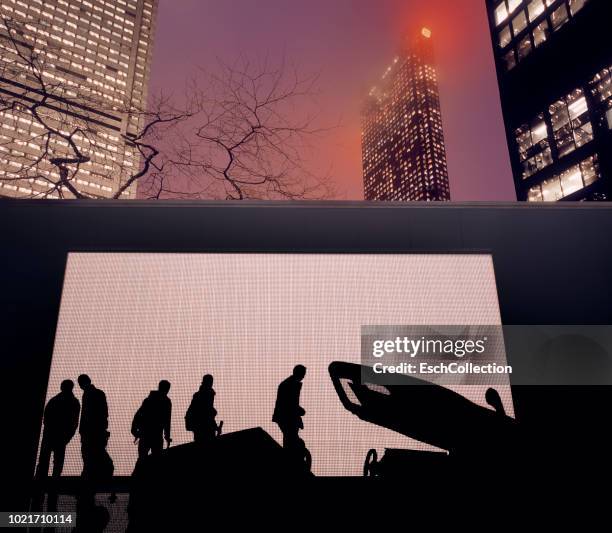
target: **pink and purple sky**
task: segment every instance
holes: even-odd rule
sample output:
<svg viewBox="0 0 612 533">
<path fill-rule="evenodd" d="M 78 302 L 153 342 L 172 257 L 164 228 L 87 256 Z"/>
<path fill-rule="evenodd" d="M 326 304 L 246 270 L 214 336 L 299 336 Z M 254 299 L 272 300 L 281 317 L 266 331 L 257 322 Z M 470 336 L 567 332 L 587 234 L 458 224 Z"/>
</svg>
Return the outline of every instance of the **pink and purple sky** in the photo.
<svg viewBox="0 0 612 533">
<path fill-rule="evenodd" d="M 250 56 L 282 55 L 306 72 L 320 72 L 318 103 L 322 117 L 329 118 L 329 124 L 341 124 L 320 140 L 310 156 L 313 169 L 330 172 L 338 190 L 340 199 L 363 200 L 360 136 L 360 107 L 364 96 L 391 62 L 403 36 L 424 26 L 430 28 L 435 42 L 437 68 L 452 199 L 456 201 L 512 201 L 516 199 L 511 174 L 484 0 L 160 0 L 151 84 L 152 92 L 182 93 L 186 81 L 198 67 L 212 68 L 218 59 L 231 60 L 246 54 Z"/>
</svg>

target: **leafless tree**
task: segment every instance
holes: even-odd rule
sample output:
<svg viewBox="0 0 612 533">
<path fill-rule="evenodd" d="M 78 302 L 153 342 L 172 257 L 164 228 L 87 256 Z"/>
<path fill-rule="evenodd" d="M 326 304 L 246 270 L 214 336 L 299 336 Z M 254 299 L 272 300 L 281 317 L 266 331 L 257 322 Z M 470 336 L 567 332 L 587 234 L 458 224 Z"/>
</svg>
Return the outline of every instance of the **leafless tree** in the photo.
<svg viewBox="0 0 612 533">
<path fill-rule="evenodd" d="M 230 64 L 219 61 L 214 73 L 205 73 L 190 84 L 189 93 L 198 110 L 187 122 L 189 127 L 177 129 L 172 138 L 173 149 L 169 155 L 169 161 L 174 169 L 174 188 L 180 175 L 183 192 L 166 186 L 167 174 L 155 173 L 149 183 L 151 194 L 157 197 L 161 194 L 179 196 L 186 194 L 198 197 L 236 199 L 320 199 L 332 197 L 334 193 L 333 183 L 328 175 L 319 175 L 311 170 L 307 154 L 312 152 L 316 140 L 332 128 L 321 126 L 315 99 L 317 76 L 300 76 L 298 70 L 283 60 L 273 64 L 267 60 L 252 62 L 244 57 Z"/>
<path fill-rule="evenodd" d="M 118 198 L 144 176 L 153 171 L 162 172 L 163 168 L 156 142 L 170 129 L 190 117 L 190 110 L 176 109 L 167 97 L 154 98 L 147 110 L 72 81 L 64 74 L 58 46 L 41 39 L 45 32 L 43 28 L 2 17 L 0 21 L 0 122 L 10 135 L 0 138 L 0 157 L 7 160 L 11 169 L 0 176 L 0 181 L 32 191 L 27 196 L 34 198 L 57 197 L 103 197 Z M 100 123 L 100 118 L 105 116 L 116 121 L 125 115 L 138 125 L 134 132 L 106 130 Z M 109 187 L 105 194 L 87 193 L 79 183 L 89 183 L 85 177 L 93 173 L 108 179 Z M 35 182 L 39 187 L 24 187 Z"/>
<path fill-rule="evenodd" d="M 14 183 L 13 187 L 36 183 L 37 187 L 22 187 L 32 197 L 101 197 L 120 198 L 138 182 L 139 196 L 150 198 L 297 199 L 330 197 L 334 193 L 331 180 L 311 172 L 304 154 L 312 149 L 310 141 L 327 130 L 316 124 L 318 117 L 312 112 L 317 76 L 302 77 L 284 61 L 272 66 L 269 61 L 251 62 L 243 58 L 231 64 L 220 62 L 214 72 L 201 74 L 189 82 L 179 107 L 172 98 L 161 96 L 152 99 L 145 110 L 119 98 L 73 82 L 64 72 L 59 51 L 45 41 L 45 49 L 38 41 L 45 31 L 2 17 L 0 25 L 0 123 L 16 131 L 0 142 L 0 160 L 8 160 L 11 168 L 0 176 L 0 182 Z M 128 124 L 137 124 L 137 128 L 113 133 L 99 126 L 101 114 L 110 117 L 128 116 Z M 90 173 L 101 175 L 114 185 L 102 194 L 83 192 L 100 179 L 88 181 Z"/>
</svg>

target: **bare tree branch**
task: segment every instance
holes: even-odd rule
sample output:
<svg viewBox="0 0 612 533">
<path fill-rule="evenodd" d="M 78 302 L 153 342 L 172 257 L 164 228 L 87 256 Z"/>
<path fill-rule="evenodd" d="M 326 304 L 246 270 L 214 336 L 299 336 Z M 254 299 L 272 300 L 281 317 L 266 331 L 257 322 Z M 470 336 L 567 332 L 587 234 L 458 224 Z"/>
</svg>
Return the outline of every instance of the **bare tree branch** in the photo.
<svg viewBox="0 0 612 533">
<path fill-rule="evenodd" d="M 320 199 L 331 197 L 335 192 L 329 176 L 318 176 L 310 170 L 305 154 L 311 147 L 311 142 L 331 129 L 317 125 L 317 116 L 309 112 L 316 93 L 317 76 L 300 76 L 299 71 L 282 60 L 278 65 L 271 65 L 267 57 L 259 63 L 246 58 L 241 58 L 230 64 L 219 61 L 214 72 L 203 72 L 199 79 L 192 80 L 188 92 L 197 109 L 186 125 L 173 131 L 172 148 L 167 154 L 166 163 L 186 189 L 174 193 L 165 180 L 155 177 L 155 197 L 209 197 L 239 200 L 246 199 Z"/>
<path fill-rule="evenodd" d="M 162 165 L 157 165 L 160 154 L 154 141 L 191 115 L 189 110 L 175 108 L 167 97 L 159 96 L 151 101 L 148 110 L 140 109 L 123 100 L 76 85 L 62 69 L 59 51 L 45 41 L 44 45 L 37 41 L 37 27 L 2 16 L 0 22 L 0 120 L 12 133 L 8 141 L 0 142 L 0 159 L 3 155 L 15 171 L 0 173 L 0 182 L 31 192 L 20 195 L 35 198 L 57 197 L 89 198 L 119 198 L 153 168 L 159 171 Z M 108 117 L 118 123 L 123 116 L 134 117 L 139 126 L 136 134 L 129 134 L 126 127 L 116 131 L 106 127 L 101 117 Z"/>
<path fill-rule="evenodd" d="M 147 109 L 141 109 L 114 96 L 75 84 L 61 64 L 61 53 L 46 42 L 39 42 L 40 33 L 33 25 L 1 16 L 0 26 L 0 122 L 12 133 L 0 140 L 0 182 L 32 198 L 122 198 L 138 184 L 140 195 L 150 198 L 298 199 L 331 197 L 335 192 L 329 176 L 318 176 L 310 170 L 306 153 L 312 149 L 311 141 L 330 130 L 318 125 L 316 113 L 312 113 L 318 76 L 300 76 L 297 69 L 283 60 L 275 65 L 266 57 L 259 61 L 240 58 L 231 63 L 219 62 L 213 72 L 202 72 L 188 84 L 183 106 L 177 106 L 171 98 L 161 94 L 150 100 Z M 138 124 L 137 130 L 105 128 L 105 119 L 119 121 L 121 116 L 128 118 L 121 123 Z"/>
</svg>

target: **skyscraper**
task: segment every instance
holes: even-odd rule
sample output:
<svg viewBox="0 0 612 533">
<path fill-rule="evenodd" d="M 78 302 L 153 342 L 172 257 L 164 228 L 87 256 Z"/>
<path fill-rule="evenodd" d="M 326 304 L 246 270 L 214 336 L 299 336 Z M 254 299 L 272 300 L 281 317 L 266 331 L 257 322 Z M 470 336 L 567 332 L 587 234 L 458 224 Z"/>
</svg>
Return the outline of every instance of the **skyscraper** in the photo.
<svg viewBox="0 0 612 533">
<path fill-rule="evenodd" d="M 424 28 L 412 42 L 407 42 L 404 48 L 384 73 L 381 82 L 370 91 L 364 106 L 362 118 L 362 156 L 364 180 L 364 196 L 366 200 L 414 201 L 450 200 L 447 165 L 431 34 L 430 29 Z"/>
<path fill-rule="evenodd" d="M 85 156 L 71 182 L 78 192 L 88 197 L 135 198 L 135 183 L 122 192 L 121 187 L 138 169 L 139 153 L 130 143 L 143 124 L 142 112 L 147 104 L 147 89 L 158 0 L 3 0 L 0 7 L 0 99 L 10 103 L 0 107 L 0 196 L 67 198 L 75 195 L 64 186 L 59 185 L 59 165 L 52 159 L 71 158 L 77 150 Z M 38 119 L 20 103 L 41 102 Z"/>
<path fill-rule="evenodd" d="M 612 200 L 612 40 L 610 36 L 610 22 L 612 18 L 612 3 L 608 0 L 486 0 L 512 169 L 518 199 L 530 201 L 585 200 Z"/>
</svg>

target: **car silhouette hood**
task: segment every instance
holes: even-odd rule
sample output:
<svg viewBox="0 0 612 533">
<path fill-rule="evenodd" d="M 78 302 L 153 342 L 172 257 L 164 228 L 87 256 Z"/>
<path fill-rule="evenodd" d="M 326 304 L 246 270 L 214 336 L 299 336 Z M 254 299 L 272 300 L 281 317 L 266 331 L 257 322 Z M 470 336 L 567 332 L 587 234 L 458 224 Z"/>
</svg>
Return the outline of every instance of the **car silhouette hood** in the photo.
<svg viewBox="0 0 612 533">
<path fill-rule="evenodd" d="M 476 404 L 453 390 L 409 376 L 395 376 L 396 383 L 392 385 L 381 385 L 376 383 L 376 375 L 370 367 L 344 362 L 332 362 L 329 366 L 329 372 L 338 396 L 346 409 L 363 420 L 451 452 L 460 454 L 475 453 L 485 450 L 498 450 L 509 445 L 513 441 L 516 434 L 517 423 L 513 418 Z M 483 399 L 486 390 L 483 386 Z"/>
</svg>

